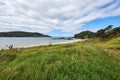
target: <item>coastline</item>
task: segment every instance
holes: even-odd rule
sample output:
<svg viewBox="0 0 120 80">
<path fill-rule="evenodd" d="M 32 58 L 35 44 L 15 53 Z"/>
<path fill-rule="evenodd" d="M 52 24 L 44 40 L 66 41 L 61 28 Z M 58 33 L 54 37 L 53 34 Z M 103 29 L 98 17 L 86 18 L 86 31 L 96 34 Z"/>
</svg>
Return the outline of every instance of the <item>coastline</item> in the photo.
<svg viewBox="0 0 120 80">
<path fill-rule="evenodd" d="M 68 44 L 78 42 L 87 40 L 85 39 L 75 39 L 73 40 L 63 42 L 55 43 L 50 43 L 52 44 L 51 45 L 64 44 Z M 50 45 L 50 44 L 37 44 L 39 45 L 34 45 L 22 46 L 13 46 L 14 50 L 16 48 L 29 48 L 41 46 L 45 46 Z M 4 49 L 5 50 L 10 49 L 7 47 L 0 47 L 0 50 Z"/>
</svg>

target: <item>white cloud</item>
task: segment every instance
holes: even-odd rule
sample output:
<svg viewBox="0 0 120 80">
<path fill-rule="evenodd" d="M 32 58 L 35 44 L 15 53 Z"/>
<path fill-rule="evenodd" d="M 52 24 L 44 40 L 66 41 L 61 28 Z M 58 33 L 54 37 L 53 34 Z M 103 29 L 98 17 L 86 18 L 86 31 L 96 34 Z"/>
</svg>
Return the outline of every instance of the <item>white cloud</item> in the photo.
<svg viewBox="0 0 120 80">
<path fill-rule="evenodd" d="M 15 30 L 20 30 L 38 32 L 46 33 L 51 31 L 55 29 L 57 29 L 61 30 L 65 32 L 70 32 L 74 33 L 79 32 L 80 28 L 87 23 L 96 19 L 104 18 L 114 16 L 119 16 L 120 14 L 120 0 L 82 0 L 0 0 L 0 31 Z"/>
</svg>

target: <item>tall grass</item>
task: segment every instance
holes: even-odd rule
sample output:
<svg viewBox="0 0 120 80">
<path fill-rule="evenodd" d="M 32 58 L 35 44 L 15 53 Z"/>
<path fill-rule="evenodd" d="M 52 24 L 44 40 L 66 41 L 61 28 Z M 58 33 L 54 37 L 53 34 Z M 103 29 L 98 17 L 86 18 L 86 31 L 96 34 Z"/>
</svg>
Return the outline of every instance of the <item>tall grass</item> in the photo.
<svg viewBox="0 0 120 80">
<path fill-rule="evenodd" d="M 117 55 L 117 56 L 113 54 L 109 54 L 109 53 L 103 50 L 103 47 L 100 47 L 98 43 L 97 46 L 95 42 L 95 44 L 88 42 L 81 42 L 72 44 L 45 46 L 31 48 L 25 49 L 15 49 L 3 51 L 0 52 L 0 80 L 120 80 L 120 75 L 119 77 L 120 71 L 120 54 Z"/>
</svg>

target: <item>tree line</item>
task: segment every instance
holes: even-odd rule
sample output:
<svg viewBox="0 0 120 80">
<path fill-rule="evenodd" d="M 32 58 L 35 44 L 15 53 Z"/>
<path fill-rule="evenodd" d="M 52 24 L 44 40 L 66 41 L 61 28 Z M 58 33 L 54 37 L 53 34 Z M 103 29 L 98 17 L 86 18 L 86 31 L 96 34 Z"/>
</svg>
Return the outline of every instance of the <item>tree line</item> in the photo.
<svg viewBox="0 0 120 80">
<path fill-rule="evenodd" d="M 87 38 L 99 38 L 101 40 L 108 40 L 115 37 L 119 37 L 120 35 L 120 26 L 118 27 L 113 28 L 113 25 L 110 25 L 108 26 L 103 29 L 101 29 L 96 32 L 88 31 L 84 31 L 79 33 L 74 36 L 76 38 L 86 39 Z"/>
</svg>

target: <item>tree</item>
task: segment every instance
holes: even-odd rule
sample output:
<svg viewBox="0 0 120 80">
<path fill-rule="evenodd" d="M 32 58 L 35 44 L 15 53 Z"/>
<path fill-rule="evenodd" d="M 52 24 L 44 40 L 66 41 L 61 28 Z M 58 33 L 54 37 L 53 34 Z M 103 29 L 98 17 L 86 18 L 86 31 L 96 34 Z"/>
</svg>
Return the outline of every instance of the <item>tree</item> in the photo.
<svg viewBox="0 0 120 80">
<path fill-rule="evenodd" d="M 113 26 L 114 25 L 110 25 L 108 26 L 104 29 L 105 31 L 106 32 L 111 31 Z"/>
<path fill-rule="evenodd" d="M 117 28 L 114 28 L 106 33 L 106 38 L 111 39 L 109 38 L 119 37 L 120 35 L 120 27 L 115 27 Z"/>
<path fill-rule="evenodd" d="M 98 30 L 96 34 L 97 34 L 97 35 L 102 41 L 105 37 L 105 30 L 103 29 L 99 29 L 101 30 Z"/>
<path fill-rule="evenodd" d="M 114 25 L 110 25 L 108 26 L 104 29 L 102 29 L 98 30 L 96 34 L 97 34 L 97 35 L 100 39 L 101 40 L 105 40 L 106 37 L 107 39 L 107 33 L 112 30 L 112 26 Z"/>
</svg>

